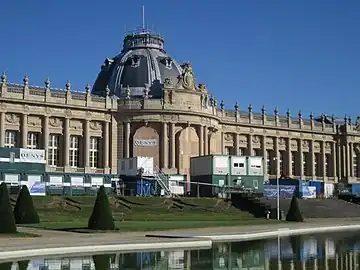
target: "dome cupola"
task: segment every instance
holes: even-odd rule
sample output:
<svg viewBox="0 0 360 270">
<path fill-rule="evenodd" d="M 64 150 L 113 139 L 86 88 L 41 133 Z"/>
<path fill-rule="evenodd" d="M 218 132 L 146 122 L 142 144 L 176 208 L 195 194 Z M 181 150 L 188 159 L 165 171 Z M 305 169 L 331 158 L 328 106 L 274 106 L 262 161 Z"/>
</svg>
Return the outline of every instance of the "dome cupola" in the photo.
<svg viewBox="0 0 360 270">
<path fill-rule="evenodd" d="M 109 95 L 114 95 L 120 98 L 128 96 L 137 97 L 143 96 L 146 91 L 151 98 L 161 98 L 164 82 L 168 83 L 177 84 L 179 76 L 183 73 L 182 68 L 172 57 L 167 54 L 164 48 L 164 39 L 158 34 L 143 30 L 126 35 L 123 41 L 123 48 L 120 54 L 112 58 L 107 58 L 101 68 L 101 70 L 94 84 L 92 94 L 103 95 L 107 94 L 105 88 L 110 90 Z"/>
</svg>

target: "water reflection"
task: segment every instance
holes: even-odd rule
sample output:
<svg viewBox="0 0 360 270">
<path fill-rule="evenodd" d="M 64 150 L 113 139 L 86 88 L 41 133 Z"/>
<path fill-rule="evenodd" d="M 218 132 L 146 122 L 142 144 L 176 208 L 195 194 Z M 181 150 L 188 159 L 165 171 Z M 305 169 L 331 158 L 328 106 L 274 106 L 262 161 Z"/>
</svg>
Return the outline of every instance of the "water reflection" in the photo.
<svg viewBox="0 0 360 270">
<path fill-rule="evenodd" d="M 78 257 L 34 259 L 30 261 L 9 262 L 0 264 L 0 270 L 16 270 L 82 270 L 135 269 L 139 270 L 152 269 L 157 270 L 194 269 L 198 270 L 205 269 L 224 270 L 222 269 L 253 270 L 288 270 L 299 269 L 354 270 L 359 268 L 358 263 L 360 251 L 360 233 L 343 233 L 327 235 L 312 235 L 283 238 L 277 238 L 264 241 L 258 241 L 230 243 L 215 243 L 212 249 L 198 250 L 179 250 L 152 252 L 145 252 L 122 254 L 108 254 Z"/>
</svg>

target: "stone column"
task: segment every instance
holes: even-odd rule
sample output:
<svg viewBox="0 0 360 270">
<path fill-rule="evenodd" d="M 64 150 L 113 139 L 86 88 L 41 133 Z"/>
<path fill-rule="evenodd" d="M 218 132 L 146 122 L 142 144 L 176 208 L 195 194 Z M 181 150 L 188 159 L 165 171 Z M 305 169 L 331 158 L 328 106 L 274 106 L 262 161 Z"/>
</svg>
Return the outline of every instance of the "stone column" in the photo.
<svg viewBox="0 0 360 270">
<path fill-rule="evenodd" d="M 322 175 L 325 181 L 326 176 L 327 177 L 328 177 L 327 173 L 326 169 L 327 171 L 326 162 L 327 162 L 326 157 L 326 141 L 323 141 L 321 145 L 321 151 L 322 159 L 321 157 L 322 163 Z M 328 166 L 330 166 L 329 161 L 327 165 Z"/>
<path fill-rule="evenodd" d="M 341 141 L 342 140 L 338 139 L 337 144 L 337 158 L 338 174 L 338 182 L 341 179 L 344 171 L 343 170 L 342 163 L 343 165 L 342 158 L 342 152 Z"/>
<path fill-rule="evenodd" d="M 253 135 L 249 134 L 248 137 L 248 154 L 249 156 L 253 156 Z"/>
<path fill-rule="evenodd" d="M 43 119 L 43 135 L 42 133 L 43 139 L 43 147 L 45 150 L 45 158 L 47 162 L 48 160 L 48 155 L 49 137 L 49 116 L 45 116 Z"/>
<path fill-rule="evenodd" d="M 0 112 L 0 147 L 4 147 L 5 143 L 6 130 L 5 129 L 5 112 Z"/>
<path fill-rule="evenodd" d="M 334 178 L 338 177 L 337 176 L 337 161 L 336 146 L 336 142 L 333 142 L 332 145 L 332 169 Z"/>
<path fill-rule="evenodd" d="M 110 136 L 109 131 L 109 127 L 110 123 L 106 121 L 107 122 L 104 122 L 103 140 L 103 148 L 104 146 L 103 153 L 103 162 L 104 170 L 108 170 L 107 171 L 108 174 L 109 164 L 109 150 L 110 152 L 109 145 L 109 138 Z"/>
<path fill-rule="evenodd" d="M 203 126 L 200 125 L 198 128 L 199 128 L 199 155 L 202 156 L 204 155 L 204 130 Z"/>
<path fill-rule="evenodd" d="M 287 147 L 287 172 L 290 178 L 293 174 L 295 173 L 293 172 L 292 171 L 292 159 L 291 142 L 291 138 L 288 138 Z"/>
<path fill-rule="evenodd" d="M 266 140 L 266 136 L 264 136 L 266 135 L 262 136 L 262 143 L 261 143 L 263 159 L 263 163 L 265 179 L 267 180 L 268 178 L 268 169 L 267 165 L 268 167 L 267 161 L 268 157 L 267 157 Z"/>
<path fill-rule="evenodd" d="M 240 155 L 239 142 L 239 135 L 240 134 L 236 133 L 234 135 L 235 138 L 234 141 L 235 155 L 238 156 Z"/>
<path fill-rule="evenodd" d="M 87 118 L 84 122 L 84 143 L 83 147 L 84 155 L 84 167 L 85 169 L 89 167 L 90 165 L 90 137 L 89 122 L 90 122 Z"/>
<path fill-rule="evenodd" d="M 131 157 L 130 156 L 130 137 L 131 127 L 130 122 L 124 122 L 124 129 L 125 133 L 124 144 L 125 153 L 124 157 L 127 158 Z"/>
<path fill-rule="evenodd" d="M 70 139 L 69 126 L 70 120 L 69 118 L 65 118 L 64 121 L 64 146 L 63 150 L 64 160 L 64 167 L 68 167 L 69 165 L 69 155 Z"/>
<path fill-rule="evenodd" d="M 299 170 L 300 178 L 303 179 L 304 179 L 304 161 L 303 144 L 303 140 L 300 139 L 298 142 L 299 144 L 298 149 L 299 161 L 300 165 L 299 163 L 300 172 Z"/>
<path fill-rule="evenodd" d="M 162 163 L 163 161 L 162 168 L 168 169 L 168 124 L 164 122 L 162 125 Z"/>
<path fill-rule="evenodd" d="M 276 177 L 279 178 L 280 178 L 280 159 L 279 142 L 278 143 L 279 139 L 278 137 L 275 137 L 275 143 L 274 141 L 275 145 L 274 147 L 275 153 L 275 163 Z"/>
<path fill-rule="evenodd" d="M 208 127 L 206 126 L 204 126 L 204 155 L 208 155 L 209 153 L 209 144 L 208 131 Z"/>
<path fill-rule="evenodd" d="M 22 140 L 21 147 L 23 148 L 27 148 L 27 144 L 28 128 L 28 116 L 27 114 L 23 114 L 22 116 L 21 131 L 21 136 Z"/>
<path fill-rule="evenodd" d="M 315 159 L 314 144 L 314 140 L 311 140 L 310 143 L 310 155 L 311 171 L 312 179 L 316 179 L 316 174 Z"/>
<path fill-rule="evenodd" d="M 350 149 L 349 142 L 346 142 L 345 149 L 345 153 L 346 173 L 346 177 L 348 180 L 351 176 L 351 170 L 350 163 L 351 165 L 350 154 Z"/>
<path fill-rule="evenodd" d="M 175 128 L 175 123 L 170 123 L 170 130 L 171 134 L 170 138 L 171 152 L 171 168 L 175 168 L 176 166 L 176 145 Z"/>
<path fill-rule="evenodd" d="M 350 177 L 354 177 L 354 165 L 353 144 L 351 141 L 349 144 L 349 167 L 350 167 L 349 171 L 349 175 Z"/>
</svg>

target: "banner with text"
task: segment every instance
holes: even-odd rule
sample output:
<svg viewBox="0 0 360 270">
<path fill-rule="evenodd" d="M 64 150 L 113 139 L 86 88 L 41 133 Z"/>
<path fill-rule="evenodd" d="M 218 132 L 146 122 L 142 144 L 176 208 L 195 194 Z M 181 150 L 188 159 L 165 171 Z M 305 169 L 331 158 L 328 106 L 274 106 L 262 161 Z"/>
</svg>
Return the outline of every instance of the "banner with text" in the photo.
<svg viewBox="0 0 360 270">
<path fill-rule="evenodd" d="M 45 156 L 45 150 L 39 149 L 29 149 L 21 148 L 20 151 L 20 162 L 29 163 L 39 163 L 44 164 L 46 163 Z"/>
</svg>

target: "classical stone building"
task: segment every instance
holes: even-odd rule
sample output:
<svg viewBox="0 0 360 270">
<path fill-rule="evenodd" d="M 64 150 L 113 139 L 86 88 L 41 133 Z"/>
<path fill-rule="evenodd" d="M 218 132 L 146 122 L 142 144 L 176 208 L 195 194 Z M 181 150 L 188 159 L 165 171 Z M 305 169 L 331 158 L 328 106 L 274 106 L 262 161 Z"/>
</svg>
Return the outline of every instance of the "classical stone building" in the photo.
<svg viewBox="0 0 360 270">
<path fill-rule="evenodd" d="M 277 109 L 268 114 L 264 106 L 259 113 L 255 113 L 250 105 L 246 111 L 241 111 L 236 103 L 231 110 L 225 110 L 223 102 L 218 102 L 208 91 L 204 84 L 197 84 L 191 63 L 179 64 L 164 51 L 164 38 L 149 32 L 140 32 L 125 36 L 122 53 L 114 57 L 106 59 L 92 88 L 88 85 L 83 92 L 72 91 L 70 82 L 67 82 L 63 90 L 51 88 L 50 81 L 46 79 L 44 87 L 30 86 L 28 77 L 23 78 L 23 84 L 8 83 L 6 74 L 1 75 L 0 118 L 0 147 L 46 148 L 47 171 L 98 173 L 117 173 L 118 158 L 137 156 L 153 156 L 156 166 L 169 173 L 189 174 L 189 157 L 200 155 L 216 154 L 251 155 L 264 156 L 266 169 L 269 178 L 284 175 L 297 178 L 356 182 L 359 176 L 358 163 L 360 144 L 360 133 L 357 126 L 347 117 L 340 125 L 334 118 L 323 115 L 318 118 L 312 115 L 307 119 L 300 113 L 293 117 L 288 111 L 285 116 L 280 116 Z"/>
</svg>

